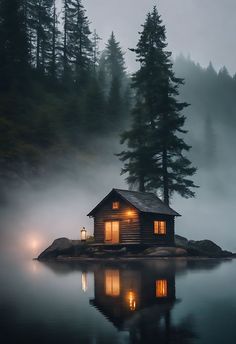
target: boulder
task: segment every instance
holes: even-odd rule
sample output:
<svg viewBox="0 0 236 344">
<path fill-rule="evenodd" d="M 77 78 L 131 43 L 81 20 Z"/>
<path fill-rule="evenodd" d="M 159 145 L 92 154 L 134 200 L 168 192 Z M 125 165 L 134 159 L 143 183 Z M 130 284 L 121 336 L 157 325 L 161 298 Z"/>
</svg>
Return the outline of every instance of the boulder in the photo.
<svg viewBox="0 0 236 344">
<path fill-rule="evenodd" d="M 61 238 L 54 240 L 54 242 L 44 251 L 39 255 L 38 259 L 41 260 L 46 259 L 55 258 L 61 255 L 66 255 L 72 253 L 74 250 L 74 246 L 72 241 L 66 238 Z"/>
<path fill-rule="evenodd" d="M 152 247 L 147 249 L 142 253 L 146 256 L 161 257 L 172 257 L 187 256 L 187 252 L 185 249 L 176 247 Z"/>
<path fill-rule="evenodd" d="M 209 240 L 202 240 L 198 241 L 190 240 L 190 242 L 187 238 L 177 235 L 175 235 L 175 243 L 177 247 L 183 248 L 187 250 L 189 256 L 195 256 L 210 257 L 214 258 L 223 257 L 228 257 L 232 256 L 232 253 L 227 251 L 223 251 L 222 248 L 213 242 Z"/>
<path fill-rule="evenodd" d="M 179 235 L 175 235 L 175 243 L 177 247 L 181 247 L 186 248 L 188 247 L 188 239 L 184 237 Z"/>
<path fill-rule="evenodd" d="M 214 258 L 221 257 L 226 257 L 232 255 L 232 253 L 231 252 L 223 251 L 222 248 L 213 242 L 209 240 L 205 240 L 197 241 L 190 240 L 188 243 L 188 250 L 190 254 L 203 256 L 210 257 L 216 257 Z"/>
<path fill-rule="evenodd" d="M 230 257 L 234 256 L 231 252 L 223 251 L 220 247 L 210 240 L 204 240 L 198 241 L 188 240 L 182 236 L 176 235 L 175 238 L 175 247 L 167 247 L 163 246 L 161 247 L 153 246 L 148 248 L 143 251 L 142 247 L 134 250 L 132 247 L 114 248 L 102 247 L 96 247 L 87 243 L 81 243 L 81 241 L 75 241 L 64 238 L 57 239 L 44 251 L 39 255 L 38 259 L 43 260 L 58 259 L 58 257 L 92 257 L 96 258 L 127 257 L 143 257 L 183 257 L 187 256 L 217 258 Z"/>
</svg>

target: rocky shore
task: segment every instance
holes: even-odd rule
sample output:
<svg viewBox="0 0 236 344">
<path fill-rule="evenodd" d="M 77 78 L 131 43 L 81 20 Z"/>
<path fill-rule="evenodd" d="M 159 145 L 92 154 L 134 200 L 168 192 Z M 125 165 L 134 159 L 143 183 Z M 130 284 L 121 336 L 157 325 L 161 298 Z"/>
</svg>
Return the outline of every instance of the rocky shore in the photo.
<svg viewBox="0 0 236 344">
<path fill-rule="evenodd" d="M 136 259 L 160 257 L 161 258 L 179 257 L 208 258 L 232 258 L 236 257 L 232 252 L 226 251 L 213 242 L 209 240 L 193 241 L 177 235 L 175 237 L 175 247 L 157 247 L 153 246 L 148 248 L 140 245 L 122 245 L 116 246 L 108 245 L 96 245 L 91 242 L 86 243 L 65 238 L 56 239 L 48 248 L 39 255 L 38 260 L 62 260 L 91 259 L 124 258 L 138 258 Z"/>
</svg>

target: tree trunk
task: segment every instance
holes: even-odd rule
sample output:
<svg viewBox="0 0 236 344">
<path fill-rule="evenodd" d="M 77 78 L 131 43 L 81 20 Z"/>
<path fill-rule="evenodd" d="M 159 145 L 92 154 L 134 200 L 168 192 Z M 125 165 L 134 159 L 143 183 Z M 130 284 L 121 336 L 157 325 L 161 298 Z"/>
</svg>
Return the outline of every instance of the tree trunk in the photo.
<svg viewBox="0 0 236 344">
<path fill-rule="evenodd" d="M 67 0 L 65 0 L 64 3 L 64 30 L 63 47 L 63 69 L 64 77 L 66 77 L 67 73 L 68 62 L 67 49 L 67 16 L 68 12 L 66 11 L 68 10 L 67 5 Z"/>
<path fill-rule="evenodd" d="M 39 2 L 37 8 L 37 17 L 38 15 L 37 22 L 37 36 L 36 53 L 36 66 L 37 70 L 40 70 L 41 66 L 40 53 L 41 48 L 42 41 L 41 43 L 42 34 L 41 29 L 42 31 L 41 14 L 41 10 L 42 10 L 41 6 L 41 2 Z"/>
<path fill-rule="evenodd" d="M 145 192 L 145 186 L 144 177 L 142 174 L 139 178 L 139 191 L 141 192 Z"/>
<path fill-rule="evenodd" d="M 169 180 L 168 176 L 167 161 L 167 150 L 165 147 L 163 150 L 162 156 L 162 160 L 163 178 L 163 189 L 164 203 L 167 205 L 169 205 Z"/>
<path fill-rule="evenodd" d="M 56 5 L 55 0 L 54 0 L 53 9 L 53 26 L 52 43 L 52 54 L 51 71 L 51 75 L 54 80 L 56 77 L 56 36 L 57 22 Z"/>
</svg>

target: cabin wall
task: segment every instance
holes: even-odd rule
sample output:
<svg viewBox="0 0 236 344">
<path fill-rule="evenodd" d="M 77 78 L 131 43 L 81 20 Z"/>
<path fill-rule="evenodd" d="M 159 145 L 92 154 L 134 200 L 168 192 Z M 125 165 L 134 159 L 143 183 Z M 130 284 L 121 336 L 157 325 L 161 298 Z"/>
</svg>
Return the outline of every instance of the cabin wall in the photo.
<svg viewBox="0 0 236 344">
<path fill-rule="evenodd" d="M 115 195 L 106 200 L 106 201 L 96 213 L 94 217 L 94 237 L 96 243 L 105 243 L 105 221 L 119 221 L 120 225 L 120 237 L 119 239 L 120 243 L 131 244 L 140 244 L 140 220 L 138 211 L 133 207 L 124 201 L 120 198 Z M 120 208 L 116 210 L 112 210 L 112 203 L 118 200 L 120 204 Z M 129 211 L 132 214 L 128 214 Z"/>
<path fill-rule="evenodd" d="M 141 242 L 144 244 L 151 244 L 167 246 L 174 246 L 174 217 L 172 216 L 165 215 L 151 214 L 145 213 L 140 215 L 140 224 L 141 238 Z M 166 221 L 166 231 L 167 229 L 166 235 L 159 235 L 154 233 L 154 221 L 159 221 Z"/>
</svg>

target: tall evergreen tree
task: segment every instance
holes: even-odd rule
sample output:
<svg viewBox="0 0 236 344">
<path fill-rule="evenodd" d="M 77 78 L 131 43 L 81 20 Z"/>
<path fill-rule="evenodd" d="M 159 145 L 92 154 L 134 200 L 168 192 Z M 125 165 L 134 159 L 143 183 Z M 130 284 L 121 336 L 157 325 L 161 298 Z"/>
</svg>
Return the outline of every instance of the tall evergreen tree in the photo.
<svg viewBox="0 0 236 344">
<path fill-rule="evenodd" d="M 82 90 L 81 89 L 86 83 L 89 77 L 89 73 L 91 69 L 91 63 L 93 51 L 92 48 L 92 43 L 90 39 L 90 35 L 89 22 L 87 16 L 86 18 L 85 10 L 80 0 L 64 0 L 63 10 L 64 26 L 63 58 L 63 63 L 64 75 L 67 79 L 69 74 L 70 77 L 74 82 L 78 89 Z"/>
<path fill-rule="evenodd" d="M 150 189 L 155 190 L 161 190 L 164 202 L 168 205 L 171 196 L 175 191 L 184 197 L 194 197 L 192 189 L 197 186 L 188 177 L 194 175 L 196 168 L 192 167 L 190 162 L 186 156 L 184 156 L 184 151 L 188 151 L 190 148 L 184 141 L 182 135 L 187 132 L 183 129 L 185 122 L 185 118 L 182 112 L 188 105 L 187 103 L 178 101 L 179 90 L 179 86 L 183 84 L 183 79 L 176 78 L 173 69 L 173 65 L 171 61 L 171 53 L 165 50 L 167 46 L 165 28 L 157 11 L 155 6 L 153 12 L 148 14 L 136 48 L 132 50 L 136 53 L 137 61 L 140 61 L 140 68 L 133 76 L 133 87 L 136 91 L 137 99 L 136 105 L 133 114 L 133 124 L 131 130 L 124 133 L 122 142 L 127 142 L 129 150 L 119 154 L 121 160 L 126 162 L 122 173 L 129 172 L 128 182 L 138 181 L 140 190 Z M 147 165 L 140 171 L 133 168 L 134 164 L 141 166 Z M 138 130 L 134 130 L 137 126 L 136 121 L 142 116 Z M 142 152 L 145 146 L 145 153 Z"/>
<path fill-rule="evenodd" d="M 95 29 L 93 33 L 92 44 L 92 56 L 93 74 L 95 75 L 97 74 L 99 62 L 100 53 L 99 48 L 99 42 L 101 39 L 97 33 Z"/>
<path fill-rule="evenodd" d="M 49 72 L 51 61 L 52 48 L 53 38 L 53 14 L 54 6 L 53 8 L 54 0 L 28 0 L 28 20 L 28 26 L 30 37 L 29 37 L 31 45 L 32 63 L 41 74 L 44 74 Z"/>
<path fill-rule="evenodd" d="M 121 49 L 120 44 L 116 39 L 114 32 L 113 31 L 106 45 L 106 48 L 100 62 L 100 78 L 102 75 L 106 77 L 103 81 L 105 88 L 105 93 L 107 97 L 107 116 L 108 126 L 111 123 L 116 124 L 121 121 L 123 116 L 126 112 L 124 106 L 126 103 L 124 102 L 125 92 L 125 88 L 127 77 L 125 71 L 125 67 L 124 54 Z M 116 129 L 116 125 L 114 125 L 114 129 Z"/>
<path fill-rule="evenodd" d="M 27 40 L 27 36 L 24 13 L 24 7 L 21 0 L 1 0 L 0 5 L 0 73 L 1 77 L 0 86 L 1 89 L 7 89 L 18 81 L 22 83 L 21 87 L 25 84 L 25 80 L 28 74 L 29 60 L 29 49 Z"/>
<path fill-rule="evenodd" d="M 56 4 L 56 0 L 53 0 L 52 22 L 51 29 L 51 40 L 52 38 L 51 47 L 51 53 L 49 65 L 49 74 L 52 78 L 54 80 L 58 77 L 59 71 L 58 72 L 59 66 L 59 58 L 61 49 L 60 34 L 61 34 L 58 28 L 58 24 L 59 24 L 57 11 Z"/>
<path fill-rule="evenodd" d="M 105 56 L 106 63 L 106 67 L 107 73 L 110 79 L 110 82 L 112 82 L 112 79 L 115 78 L 122 80 L 123 77 L 124 79 L 125 73 L 125 67 L 124 54 L 121 49 L 120 44 L 116 39 L 114 32 L 113 31 L 106 45 L 106 51 L 105 49 L 106 57 Z"/>
</svg>

